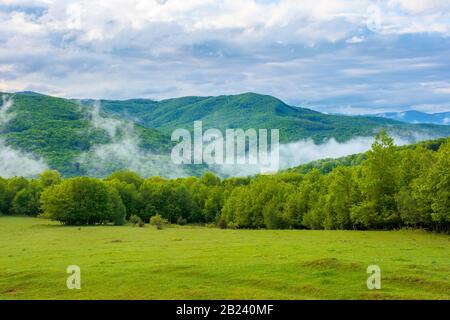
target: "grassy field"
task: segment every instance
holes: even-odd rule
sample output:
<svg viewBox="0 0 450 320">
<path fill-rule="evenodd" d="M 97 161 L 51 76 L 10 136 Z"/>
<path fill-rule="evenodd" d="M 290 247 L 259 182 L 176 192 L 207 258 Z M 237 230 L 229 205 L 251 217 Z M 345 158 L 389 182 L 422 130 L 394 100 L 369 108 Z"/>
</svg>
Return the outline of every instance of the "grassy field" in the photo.
<svg viewBox="0 0 450 320">
<path fill-rule="evenodd" d="M 369 232 L 343 231 L 280 231 L 258 230 L 225 230 L 196 227 L 169 227 L 161 231 L 149 226 L 143 228 L 103 226 L 93 227 L 65 227 L 50 221 L 36 218 L 0 217 L 0 299 L 262 299 L 450 299 L 450 249 L 448 236 L 419 231 Z M 370 291 L 366 286 L 366 268 L 371 264 L 379 265 L 382 272 L 382 289 Z M 68 290 L 66 286 L 66 269 L 68 265 L 77 265 L 81 267 L 82 290 Z"/>
</svg>

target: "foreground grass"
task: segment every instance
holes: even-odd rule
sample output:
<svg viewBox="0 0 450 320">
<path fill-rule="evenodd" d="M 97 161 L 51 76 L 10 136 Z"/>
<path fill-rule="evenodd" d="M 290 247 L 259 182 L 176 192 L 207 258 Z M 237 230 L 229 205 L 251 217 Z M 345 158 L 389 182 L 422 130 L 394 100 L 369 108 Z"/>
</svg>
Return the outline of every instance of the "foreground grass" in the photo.
<svg viewBox="0 0 450 320">
<path fill-rule="evenodd" d="M 42 219 L 13 217 L 0 217 L 0 299 L 450 299 L 450 249 L 448 236 L 419 231 L 369 232 L 341 231 L 281 231 L 259 230 L 224 230 L 195 227 L 172 227 L 159 231 L 149 226 L 143 228 L 103 226 L 93 227 L 67 227 Z M 373 264 L 379 265 L 382 271 L 382 290 L 369 291 L 366 286 L 366 267 Z M 82 290 L 68 290 L 66 286 L 66 269 L 69 264 L 81 266 Z"/>
</svg>

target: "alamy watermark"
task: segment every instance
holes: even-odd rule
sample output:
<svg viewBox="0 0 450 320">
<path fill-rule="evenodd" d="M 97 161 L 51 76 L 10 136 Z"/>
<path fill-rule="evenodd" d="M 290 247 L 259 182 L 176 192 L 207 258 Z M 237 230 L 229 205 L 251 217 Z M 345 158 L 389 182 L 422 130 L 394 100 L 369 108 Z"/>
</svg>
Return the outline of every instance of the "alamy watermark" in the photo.
<svg viewBox="0 0 450 320">
<path fill-rule="evenodd" d="M 275 173 L 279 170 L 279 129 L 270 129 L 270 141 L 269 139 L 269 129 L 226 129 L 224 134 L 218 129 L 209 129 L 203 132 L 203 125 L 202 121 L 194 121 L 193 138 L 190 130 L 184 129 L 178 129 L 173 132 L 171 137 L 173 142 L 179 142 L 172 150 L 171 156 L 173 163 L 178 165 L 185 164 L 230 165 L 258 165 L 262 174 Z"/>
<path fill-rule="evenodd" d="M 66 283 L 66 285 L 69 290 L 72 290 L 77 289 L 77 290 L 81 289 L 81 270 L 79 266 L 75 265 L 70 265 L 69 267 L 68 265 L 66 272 L 71 275 L 67 278 Z"/>
<path fill-rule="evenodd" d="M 367 274 L 371 274 L 370 275 L 367 280 L 367 288 L 370 290 L 375 290 L 373 289 L 380 290 L 381 288 L 381 270 L 379 266 L 375 265 L 369 265 L 367 269 Z"/>
</svg>

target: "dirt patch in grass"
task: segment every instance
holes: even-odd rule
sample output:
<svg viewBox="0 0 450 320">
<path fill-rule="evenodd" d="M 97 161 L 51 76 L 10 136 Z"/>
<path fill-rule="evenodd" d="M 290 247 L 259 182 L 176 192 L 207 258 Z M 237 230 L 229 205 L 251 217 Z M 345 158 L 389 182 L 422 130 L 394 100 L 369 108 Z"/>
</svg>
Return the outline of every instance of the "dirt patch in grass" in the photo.
<svg viewBox="0 0 450 320">
<path fill-rule="evenodd" d="M 417 286 L 418 287 L 425 288 L 442 289 L 439 291 L 446 292 L 450 292 L 450 283 L 447 281 L 432 280 L 419 277 L 415 276 L 394 276 L 390 277 L 384 277 L 384 281 L 399 285 Z"/>
<path fill-rule="evenodd" d="M 336 258 L 324 258 L 322 259 L 318 259 L 305 262 L 300 265 L 304 267 L 323 271 L 324 270 L 329 270 L 331 269 L 339 271 L 345 271 L 364 270 L 364 266 L 358 263 L 339 260 Z"/>
<path fill-rule="evenodd" d="M 3 292 L 2 291 L 2 295 L 15 295 L 18 291 L 15 289 L 9 289 Z"/>
</svg>

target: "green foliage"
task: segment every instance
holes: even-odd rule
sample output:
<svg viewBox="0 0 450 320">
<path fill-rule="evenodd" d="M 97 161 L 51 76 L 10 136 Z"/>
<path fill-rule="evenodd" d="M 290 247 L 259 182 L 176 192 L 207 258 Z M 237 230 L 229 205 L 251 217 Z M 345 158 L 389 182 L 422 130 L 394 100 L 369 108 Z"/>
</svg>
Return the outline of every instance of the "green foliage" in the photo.
<svg viewBox="0 0 450 320">
<path fill-rule="evenodd" d="M 5 178 L 0 177 L 0 215 L 6 214 L 8 212 L 9 208 L 8 197 L 7 184 L 7 180 L 3 179 Z"/>
<path fill-rule="evenodd" d="M 158 230 L 162 230 L 164 226 L 164 225 L 168 224 L 168 221 L 166 219 L 162 218 L 162 216 L 158 214 L 156 214 L 150 218 L 150 224 L 156 226 L 156 227 Z"/>
<path fill-rule="evenodd" d="M 89 150 L 92 146 L 112 142 L 105 130 L 93 128 L 90 124 L 88 108 L 92 108 L 92 104 L 82 107 L 75 101 L 38 94 L 20 93 L 14 95 L 14 103 L 10 111 L 15 115 L 6 125 L 0 128 L 0 136 L 6 139 L 7 144 L 15 148 L 29 152 L 44 158 L 46 163 L 53 169 L 57 170 L 65 176 L 78 176 L 86 173 L 78 161 L 80 154 Z M 170 137 L 162 134 L 154 129 L 145 128 L 136 124 L 136 131 L 141 139 L 141 148 L 157 152 L 167 152 L 171 146 Z"/>
<path fill-rule="evenodd" d="M 116 115 L 130 119 L 137 119 L 140 124 L 149 128 L 153 128 L 170 135 L 173 130 L 180 128 L 192 130 L 193 122 L 197 120 L 202 120 L 204 129 L 215 128 L 223 130 L 231 128 L 249 129 L 276 128 L 280 129 L 280 138 L 282 142 L 288 142 L 311 138 L 316 142 L 321 142 L 325 139 L 335 137 L 339 142 L 346 141 L 357 136 L 372 136 L 374 131 L 381 128 L 406 132 L 410 131 L 427 130 L 443 136 L 450 136 L 450 127 L 434 125 L 413 125 L 382 118 L 372 117 L 352 117 L 337 115 L 328 115 L 304 108 L 289 106 L 275 97 L 253 93 L 243 93 L 245 94 L 211 97 L 187 97 L 157 101 L 141 99 L 137 99 L 122 101 L 102 101 L 103 109 L 112 115 Z"/>
<path fill-rule="evenodd" d="M 41 196 L 41 202 L 44 216 L 68 225 L 74 225 L 91 224 L 113 222 L 117 224 L 123 224 L 125 216 L 125 208 L 117 191 L 101 181 L 93 178 L 80 177 L 66 180 L 62 183 L 46 189 Z"/>
<path fill-rule="evenodd" d="M 121 182 L 123 182 L 128 185 L 133 184 L 138 191 L 144 180 L 141 176 L 134 172 L 128 171 L 119 171 L 112 173 L 108 178 L 107 176 L 106 180 L 117 180 Z"/>
<path fill-rule="evenodd" d="M 177 224 L 180 225 L 186 225 L 187 223 L 187 219 L 184 218 L 180 216 L 177 220 Z"/>
<path fill-rule="evenodd" d="M 178 217 L 189 217 L 193 208 L 193 202 L 186 186 L 175 181 L 167 180 L 157 177 L 156 177 L 145 180 L 140 190 L 143 201 L 144 210 L 142 216 L 145 219 L 150 218 L 156 212 L 158 212 L 171 223 L 175 222 Z"/>
<path fill-rule="evenodd" d="M 170 140 L 170 135 L 174 129 L 183 128 L 192 130 L 194 120 L 203 120 L 204 129 L 215 128 L 223 130 L 233 128 L 249 129 L 276 128 L 280 130 L 281 142 L 289 142 L 311 138 L 317 143 L 333 137 L 340 141 L 346 141 L 357 136 L 372 136 L 374 131 L 379 128 L 404 133 L 422 131 L 431 132 L 437 136 L 450 136 L 450 126 L 405 124 L 387 119 L 371 117 L 352 117 L 336 115 L 327 115 L 308 109 L 290 106 L 271 96 L 247 93 L 242 95 L 211 97 L 189 97 L 159 101 L 140 99 L 121 101 L 101 100 L 102 114 L 129 120 L 134 123 L 134 129 L 140 141 L 139 148 L 167 157 L 173 144 Z M 14 105 L 9 111 L 15 115 L 5 126 L 0 127 L 0 136 L 5 139 L 7 144 L 17 149 L 29 152 L 42 157 L 51 169 L 58 170 L 65 177 L 81 176 L 89 172 L 80 161 L 80 155 L 92 150 L 93 146 L 111 143 L 112 139 L 105 130 L 93 127 L 90 122 L 90 110 L 94 101 L 88 100 L 81 101 L 58 98 L 39 94 L 17 93 L 14 97 Z M 341 165 L 358 165 L 364 160 L 356 156 L 343 160 L 323 160 L 294 169 L 301 173 L 305 173 L 316 166 L 321 172 L 326 173 Z M 188 166 L 184 168 L 190 174 L 199 176 L 208 168 L 201 166 Z M 113 163 L 103 168 L 102 174 L 108 174 L 113 171 L 123 169 L 124 163 Z M 437 145 L 429 145 L 437 150 Z M 119 178 L 113 175 L 112 179 Z"/>
<path fill-rule="evenodd" d="M 129 218 L 129 222 L 134 226 L 144 227 L 145 223 L 139 216 L 135 215 L 131 215 Z"/>
<path fill-rule="evenodd" d="M 45 188 L 61 183 L 61 176 L 59 172 L 55 170 L 47 170 L 43 172 L 42 172 L 39 177 L 39 181 L 42 187 Z"/>
<path fill-rule="evenodd" d="M 104 181 L 111 187 L 115 189 L 118 193 L 125 208 L 126 213 L 126 217 L 130 217 L 132 215 L 140 215 L 143 209 L 142 199 L 140 194 L 135 184 L 128 184 L 127 182 L 118 180 L 116 179 Z"/>
<path fill-rule="evenodd" d="M 437 225 L 438 229 L 448 229 L 450 225 L 450 141 L 441 146 L 441 147 L 435 156 L 435 164 L 425 177 L 425 189 L 431 205 L 431 215 L 433 223 Z"/>
<path fill-rule="evenodd" d="M 399 156 L 395 151 L 393 139 L 391 138 L 384 131 L 377 135 L 376 139 L 372 146 L 372 150 L 367 153 L 367 159 L 364 163 L 362 170 L 363 179 L 359 180 L 359 184 L 363 198 L 361 203 L 355 205 L 353 209 L 353 216 L 359 226 L 374 229 L 386 227 L 386 225 L 393 227 L 400 225 L 400 218 L 396 210 L 396 205 L 395 196 L 399 189 Z"/>
<path fill-rule="evenodd" d="M 36 180 L 29 180 L 19 177 L 7 179 L 0 178 L 0 214 L 42 215 L 66 224 L 92 224 L 113 222 L 117 225 L 125 224 L 125 217 L 135 224 L 145 221 L 165 221 L 182 225 L 189 223 L 215 224 L 220 228 L 254 228 L 282 229 L 295 228 L 318 229 L 396 229 L 404 227 L 416 227 L 442 231 L 450 230 L 450 162 L 450 139 L 436 143 L 423 143 L 405 148 L 395 147 L 391 138 L 383 130 L 377 137 L 370 151 L 360 157 L 365 160 L 354 166 L 338 166 L 326 174 L 319 167 L 312 167 L 304 173 L 289 171 L 276 174 L 242 178 L 232 178 L 223 180 L 211 173 L 204 174 L 201 178 L 191 177 L 172 180 L 156 177 L 145 179 L 132 172 L 116 172 L 104 180 L 84 177 L 62 180 L 56 171 L 46 171 Z"/>
</svg>

